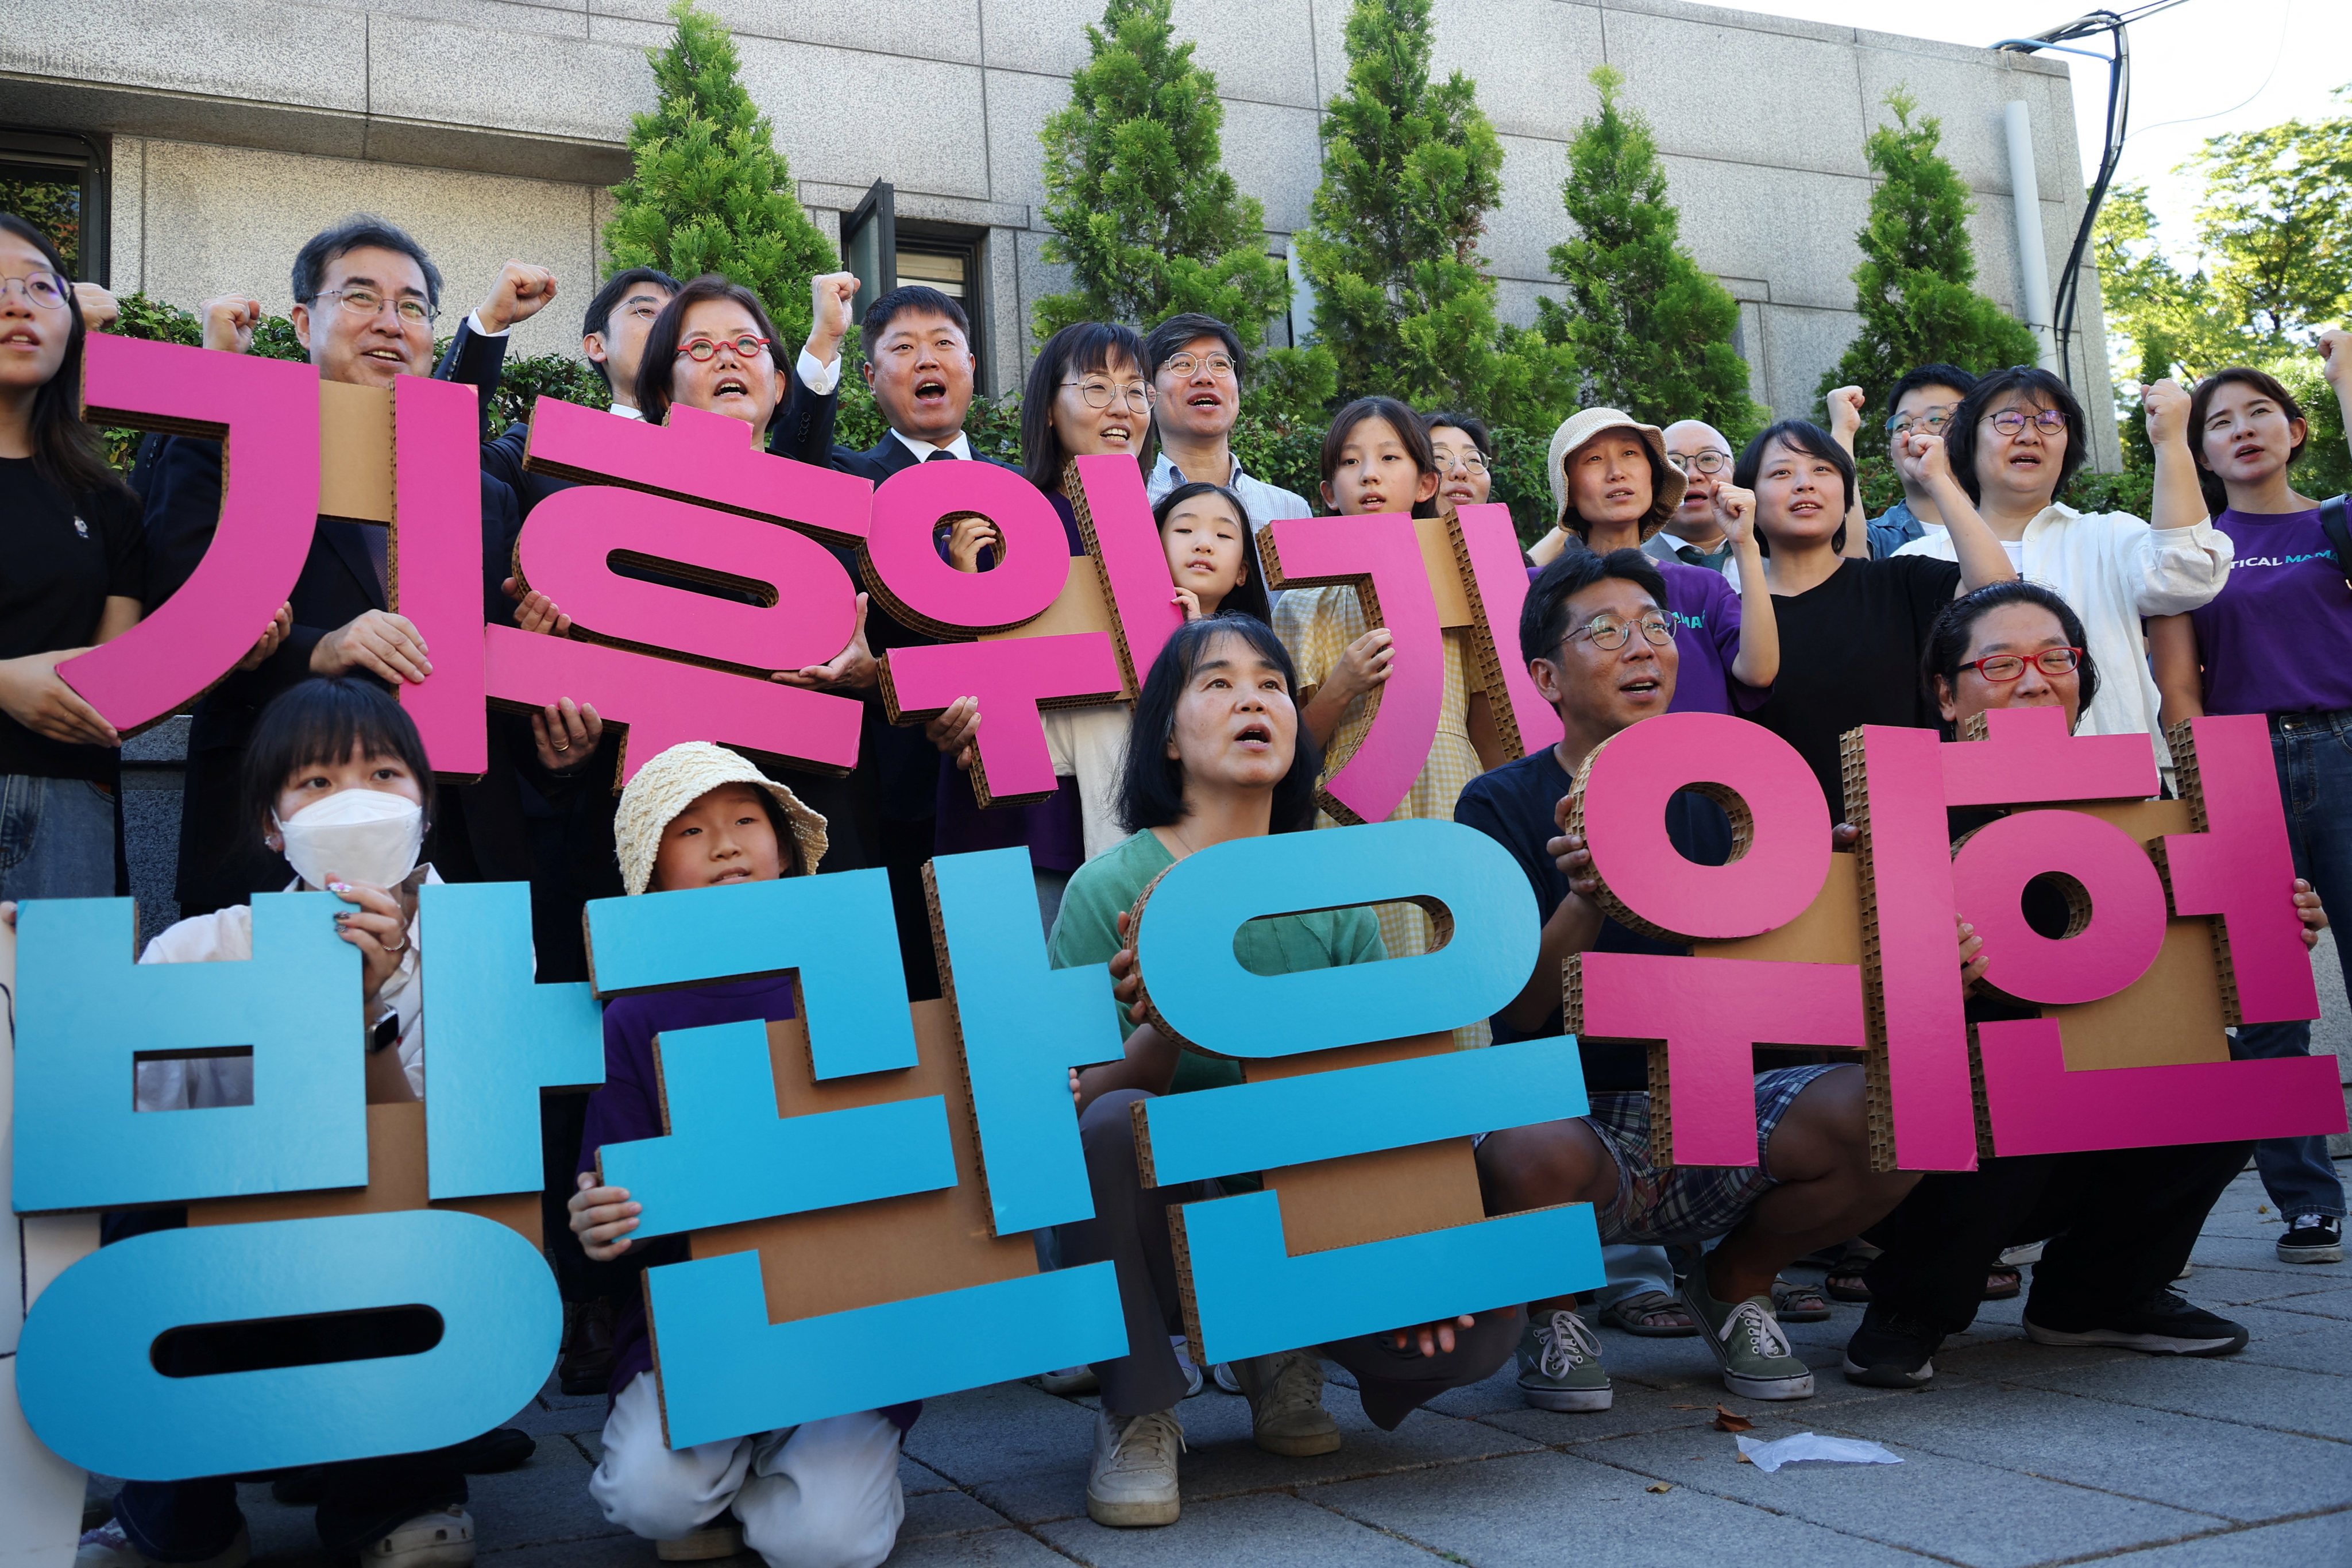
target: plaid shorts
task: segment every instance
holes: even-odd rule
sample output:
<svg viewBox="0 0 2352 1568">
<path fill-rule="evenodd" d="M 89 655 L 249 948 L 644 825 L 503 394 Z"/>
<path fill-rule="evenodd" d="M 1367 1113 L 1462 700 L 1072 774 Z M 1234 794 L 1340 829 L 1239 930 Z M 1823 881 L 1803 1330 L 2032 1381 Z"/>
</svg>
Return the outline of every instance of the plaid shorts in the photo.
<svg viewBox="0 0 2352 1568">
<path fill-rule="evenodd" d="M 1811 1065 L 1769 1070 L 1754 1079 L 1759 1163 L 1755 1167 L 1658 1166 L 1650 1158 L 1650 1096 L 1646 1093 L 1606 1093 L 1592 1096 L 1586 1121 L 1600 1137 L 1617 1166 L 1620 1177 L 1617 1194 L 1595 1217 L 1603 1244 L 1695 1242 L 1727 1234 L 1764 1193 L 1777 1184 L 1769 1173 L 1765 1150 L 1772 1132 L 1800 1092 L 1832 1067 Z"/>
</svg>

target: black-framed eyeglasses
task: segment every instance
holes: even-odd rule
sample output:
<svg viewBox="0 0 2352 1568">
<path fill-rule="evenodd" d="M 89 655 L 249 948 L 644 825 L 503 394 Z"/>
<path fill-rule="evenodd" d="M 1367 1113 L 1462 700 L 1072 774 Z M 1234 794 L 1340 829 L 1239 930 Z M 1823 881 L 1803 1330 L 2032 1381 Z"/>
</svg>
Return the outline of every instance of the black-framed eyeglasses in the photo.
<svg viewBox="0 0 2352 1568">
<path fill-rule="evenodd" d="M 1189 378 L 1204 367 L 1213 378 L 1231 379 L 1235 374 L 1235 364 L 1231 357 L 1222 353 L 1212 353 L 1199 359 L 1189 353 L 1178 353 L 1162 362 L 1161 368 L 1180 379 Z"/>
<path fill-rule="evenodd" d="M 2028 413 L 2012 407 L 1990 416 L 1989 422 L 1996 432 L 2005 437 L 2013 437 L 2022 432 L 2029 419 Z M 2062 409 L 2042 409 L 2033 412 L 2029 417 L 2043 436 L 2056 436 L 2065 432 L 2068 419 Z"/>
<path fill-rule="evenodd" d="M 60 276 L 45 268 L 35 268 L 24 275 L 0 277 L 0 298 L 5 298 L 9 285 L 15 284 L 31 305 L 40 309 L 52 310 L 64 308 L 70 287 Z"/>
<path fill-rule="evenodd" d="M 1117 401 L 1134 410 L 1141 411 L 1149 407 L 1149 394 L 1146 385 L 1140 381 L 1116 384 L 1104 378 L 1088 377 L 1084 379 L 1061 383 L 1062 386 L 1076 386 L 1087 406 L 1099 410 L 1108 409 Z"/>
<path fill-rule="evenodd" d="M 1666 460 L 1678 470 L 1687 474 L 1694 467 L 1701 473 L 1712 475 L 1722 471 L 1731 464 L 1731 455 L 1717 449 L 1706 449 L 1695 454 L 1666 453 Z"/>
<path fill-rule="evenodd" d="M 697 337 L 680 345 L 677 352 L 677 356 L 687 357 L 698 363 L 705 363 L 714 359 L 722 348 L 731 349 L 738 358 L 748 361 L 757 358 L 769 345 L 770 340 L 747 331 L 730 339 L 715 340 L 706 337 Z"/>
<path fill-rule="evenodd" d="M 1629 623 L 1610 615 L 1598 616 L 1563 638 L 1563 645 L 1582 638 L 1589 638 L 1594 647 L 1603 651 L 1615 651 L 1625 647 L 1637 626 L 1648 644 L 1657 647 L 1667 646 L 1675 640 L 1674 627 L 1663 616 L 1653 614 Z"/>
<path fill-rule="evenodd" d="M 1962 668 L 1974 669 L 1989 683 L 2003 684 L 2021 679 L 2029 660 L 2045 675 L 2061 676 L 2074 672 L 2079 667 L 2084 650 L 2072 647 L 2042 648 L 2032 656 L 1997 655 L 1964 663 Z"/>
<path fill-rule="evenodd" d="M 1925 429 L 1931 433 L 1940 432 L 1949 421 L 1958 405 L 1953 404 L 1926 406 L 1914 415 L 1899 415 L 1887 418 L 1885 427 L 1887 435 L 1897 437 L 1909 433 L 1913 429 Z"/>
<path fill-rule="evenodd" d="M 373 289 L 354 288 L 320 291 L 313 299 L 335 299 L 342 310 L 353 316 L 373 319 L 389 303 L 404 329 L 428 326 L 440 313 L 415 296 L 391 300 Z"/>
</svg>

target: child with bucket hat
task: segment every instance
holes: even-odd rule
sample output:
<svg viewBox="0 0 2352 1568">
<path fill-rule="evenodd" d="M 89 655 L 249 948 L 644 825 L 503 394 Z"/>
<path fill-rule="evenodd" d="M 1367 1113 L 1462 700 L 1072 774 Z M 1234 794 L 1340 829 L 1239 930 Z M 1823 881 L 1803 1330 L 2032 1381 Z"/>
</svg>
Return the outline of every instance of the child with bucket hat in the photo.
<svg viewBox="0 0 2352 1568">
<path fill-rule="evenodd" d="M 814 1563 L 870 1568 L 889 1555 L 905 1512 L 897 1468 L 900 1443 L 919 1405 L 856 1413 L 748 1436 L 672 1450 L 665 1440 L 646 1311 L 636 1304 L 616 1323 L 612 1399 L 589 1491 L 608 1521 L 656 1542 L 662 1560 L 719 1558 L 748 1547 L 772 1565 Z M 670 747 L 637 772 L 623 794 L 615 822 L 615 848 L 627 894 L 669 893 L 815 872 L 827 848 L 826 820 L 740 754 L 707 742 Z M 638 1208 L 625 1189 L 597 1184 L 596 1153 L 604 1145 L 663 1134 L 654 1039 L 662 1032 L 749 1020 L 786 1020 L 797 1016 L 791 975 L 618 997 L 604 1012 L 607 1077 L 589 1104 L 570 1226 L 591 1258 L 642 1267 L 685 1259 L 684 1237 L 632 1241 Z"/>
</svg>

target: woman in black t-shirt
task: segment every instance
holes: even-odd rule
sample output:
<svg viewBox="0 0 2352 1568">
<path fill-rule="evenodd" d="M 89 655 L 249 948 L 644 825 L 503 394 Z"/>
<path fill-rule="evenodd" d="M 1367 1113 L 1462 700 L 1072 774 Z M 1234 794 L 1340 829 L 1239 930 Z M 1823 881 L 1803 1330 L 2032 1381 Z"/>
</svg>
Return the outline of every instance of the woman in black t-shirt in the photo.
<svg viewBox="0 0 2352 1568">
<path fill-rule="evenodd" d="M 60 257 L 37 230 L 11 214 L 0 213 L 0 558 L 8 563 L 0 576 L 0 898 L 108 896 L 116 891 L 115 806 L 120 739 L 113 728 L 56 673 L 58 662 L 121 634 L 141 619 L 145 552 L 137 501 L 103 461 L 95 434 L 79 416 L 77 397 L 86 326 Z"/>
<path fill-rule="evenodd" d="M 1770 698 L 1749 716 L 1790 743 L 1817 773 L 1834 821 L 1843 818 L 1839 737 L 1858 725 L 1933 726 L 1936 717 L 1923 706 L 1916 670 L 1929 627 L 1940 608 L 1959 592 L 2015 576 L 2007 555 L 1952 477 L 1940 437 L 1921 429 L 1906 435 L 1950 530 L 1959 559 L 1958 564 L 1916 557 L 1858 558 L 1841 554 L 1857 483 L 1853 459 L 1827 432 L 1806 421 L 1786 419 L 1769 427 L 1746 447 L 1735 469 L 1734 483 L 1755 493 L 1759 542 L 1780 633 L 1781 663 Z"/>
</svg>

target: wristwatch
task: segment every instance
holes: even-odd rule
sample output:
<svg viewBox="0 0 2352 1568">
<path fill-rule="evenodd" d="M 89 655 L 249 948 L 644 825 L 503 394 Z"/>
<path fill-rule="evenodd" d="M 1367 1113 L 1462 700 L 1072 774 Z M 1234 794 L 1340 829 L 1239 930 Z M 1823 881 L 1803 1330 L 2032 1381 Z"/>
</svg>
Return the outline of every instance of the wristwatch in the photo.
<svg viewBox="0 0 2352 1568">
<path fill-rule="evenodd" d="M 370 1028 L 367 1051 L 371 1055 L 376 1054 L 396 1044 L 401 1033 L 400 1020 L 396 1009 L 387 1006 L 373 1022 Z"/>
</svg>

